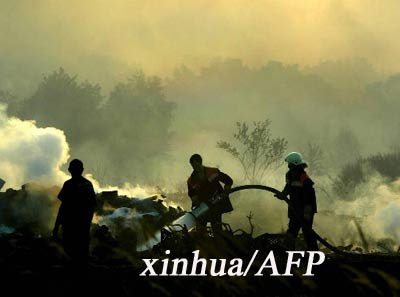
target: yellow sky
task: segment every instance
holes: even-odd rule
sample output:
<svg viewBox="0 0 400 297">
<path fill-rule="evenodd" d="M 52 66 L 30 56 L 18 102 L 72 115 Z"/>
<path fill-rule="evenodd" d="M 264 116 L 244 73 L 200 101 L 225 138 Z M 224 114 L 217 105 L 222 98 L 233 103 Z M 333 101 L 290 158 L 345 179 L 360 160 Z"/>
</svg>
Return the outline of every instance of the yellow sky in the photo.
<svg viewBox="0 0 400 297">
<path fill-rule="evenodd" d="M 71 60 L 78 56 L 91 55 L 103 55 L 143 67 L 145 71 L 156 74 L 168 74 L 177 66 L 183 63 L 194 68 L 206 64 L 214 58 L 230 57 L 243 59 L 248 65 L 257 65 L 272 59 L 303 65 L 315 64 L 322 60 L 367 57 L 378 69 L 396 71 L 400 70 L 400 61 L 397 57 L 400 47 L 398 36 L 400 21 L 400 0 L 277 0 L 273 1 L 243 0 L 167 0 L 163 1 L 81 0 L 58 1 L 54 0 L 42 0 L 18 1 L 0 0 L 0 53 L 7 55 L 24 55 L 28 52 L 34 55 L 43 55 L 52 58 Z"/>
</svg>

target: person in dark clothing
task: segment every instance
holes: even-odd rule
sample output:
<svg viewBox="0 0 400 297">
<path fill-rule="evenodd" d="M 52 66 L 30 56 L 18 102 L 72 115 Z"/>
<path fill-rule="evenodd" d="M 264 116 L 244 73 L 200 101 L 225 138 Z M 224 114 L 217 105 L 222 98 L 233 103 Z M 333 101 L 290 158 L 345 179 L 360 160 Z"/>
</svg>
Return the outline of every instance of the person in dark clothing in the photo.
<svg viewBox="0 0 400 297">
<path fill-rule="evenodd" d="M 62 242 L 64 250 L 71 258 L 74 263 L 83 264 L 87 263 L 89 254 L 90 232 L 90 228 L 96 202 L 96 196 L 91 182 L 82 176 L 83 170 L 83 164 L 79 159 L 75 159 L 70 162 L 68 170 L 71 174 L 72 178 L 65 182 L 58 196 L 61 203 L 53 231 L 53 236 L 57 238 L 58 234 L 59 226 L 62 226 Z"/>
<path fill-rule="evenodd" d="M 210 221 L 214 235 L 220 233 L 222 230 L 222 214 L 234 210 L 227 194 L 231 188 L 233 181 L 231 177 L 216 168 L 203 166 L 202 162 L 202 158 L 199 154 L 195 154 L 190 157 L 190 163 L 193 169 L 193 171 L 187 181 L 188 191 L 188 195 L 192 202 L 192 210 L 198 206 L 203 202 L 207 202 L 216 194 L 222 194 L 225 198 L 209 210 L 207 214 L 199 218 L 197 222 L 196 228 L 199 233 L 205 233 L 207 223 Z M 221 182 L 225 185 L 222 187 Z"/>
<path fill-rule="evenodd" d="M 307 166 L 301 154 L 296 152 L 292 152 L 284 159 L 288 164 L 289 171 L 286 174 L 286 184 L 282 192 L 284 196 L 290 195 L 289 196 L 293 209 L 289 208 L 288 213 L 289 221 L 287 233 L 287 242 L 289 250 L 293 250 L 295 246 L 295 241 L 301 228 L 307 245 L 307 249 L 313 251 L 318 250 L 318 245 L 315 237 L 309 229 L 312 228 L 314 216 L 317 210 L 316 196 L 312 181 L 304 170 Z M 308 228 L 303 228 L 298 218 L 299 218 L 305 223 Z"/>
</svg>

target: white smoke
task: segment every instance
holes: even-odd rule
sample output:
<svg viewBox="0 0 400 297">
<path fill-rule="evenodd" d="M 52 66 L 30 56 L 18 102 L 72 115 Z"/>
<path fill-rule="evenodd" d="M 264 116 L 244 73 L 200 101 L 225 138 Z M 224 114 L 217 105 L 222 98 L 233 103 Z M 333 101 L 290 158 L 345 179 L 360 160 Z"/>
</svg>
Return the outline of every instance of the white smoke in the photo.
<svg viewBox="0 0 400 297">
<path fill-rule="evenodd" d="M 369 191 L 363 198 L 367 201 L 372 201 L 366 205 L 367 210 L 370 204 L 371 206 L 371 213 L 369 213 L 365 221 L 365 224 L 370 231 L 371 237 L 378 239 L 386 237 L 394 239 L 399 245 L 400 241 L 400 178 L 395 181 L 390 183 L 382 183 L 376 186 L 374 191 Z"/>
<path fill-rule="evenodd" d="M 361 242 L 361 237 L 356 227 L 355 221 L 359 225 L 371 248 L 378 240 L 389 239 L 400 245 L 400 179 L 391 182 L 377 174 L 355 188 L 353 195 L 355 199 L 349 201 L 339 199 L 331 203 L 330 207 L 326 209 L 331 214 L 327 214 L 323 211 L 317 214 L 315 225 L 316 231 L 322 236 L 329 239 L 335 244 L 348 244 L 357 242 Z"/>
<path fill-rule="evenodd" d="M 396 240 L 396 242 L 400 243 L 400 202 L 398 198 L 397 201 L 392 201 L 375 213 L 373 217 L 373 221 L 377 222 L 377 226 L 378 232 L 381 231 L 380 233 L 385 235 Z"/>
<path fill-rule="evenodd" d="M 157 195 L 163 195 L 164 191 L 157 187 L 137 185 L 133 185 L 129 183 L 124 183 L 122 187 L 120 187 L 109 185 L 101 185 L 95 178 L 91 173 L 87 173 L 84 177 L 91 181 L 96 192 L 109 191 L 118 191 L 118 195 L 130 197 L 141 198 L 146 198 Z"/>
<path fill-rule="evenodd" d="M 17 118 L 7 116 L 5 106 L 0 106 L 0 178 L 6 181 L 6 188 L 18 188 L 23 184 L 34 181 L 46 185 L 57 185 L 62 183 L 68 176 L 60 169 L 61 166 L 66 163 L 69 157 L 69 147 L 64 132 L 53 127 L 39 128 L 34 121 L 24 121 Z"/>
<path fill-rule="evenodd" d="M 8 117 L 6 113 L 6 106 L 0 104 L 0 178 L 6 181 L 6 188 L 17 188 L 26 183 L 33 182 L 48 186 L 61 185 L 70 177 L 65 172 L 61 170 L 61 166 L 67 163 L 69 158 L 69 146 L 63 131 L 53 127 L 37 127 L 35 121 L 22 120 L 14 117 Z M 153 187 L 146 187 L 138 185 L 134 186 L 128 183 L 119 188 L 114 186 L 102 186 L 90 173 L 84 174 L 93 184 L 96 192 L 118 190 L 120 195 L 125 195 L 129 197 L 145 198 L 156 194 L 160 194 L 160 189 Z"/>
</svg>

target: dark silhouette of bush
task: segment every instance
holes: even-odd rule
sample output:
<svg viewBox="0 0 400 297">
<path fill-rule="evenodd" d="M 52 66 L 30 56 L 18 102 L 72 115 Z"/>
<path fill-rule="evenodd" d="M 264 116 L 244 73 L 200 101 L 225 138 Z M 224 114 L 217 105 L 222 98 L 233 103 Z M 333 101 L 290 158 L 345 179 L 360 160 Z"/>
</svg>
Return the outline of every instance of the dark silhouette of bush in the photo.
<svg viewBox="0 0 400 297">
<path fill-rule="evenodd" d="M 377 173 L 390 181 L 392 181 L 400 177 L 400 152 L 398 151 L 383 154 L 381 153 L 364 158 L 359 158 L 355 162 L 346 164 L 341 170 L 334 182 L 333 187 L 334 191 L 342 196 L 342 198 L 350 198 L 351 194 L 355 188 L 357 186 L 368 180 L 368 178 Z"/>
<path fill-rule="evenodd" d="M 400 177 L 400 151 L 395 151 L 397 152 L 393 152 L 385 154 L 380 154 L 374 155 L 366 158 L 366 162 L 370 165 L 372 169 L 376 171 L 383 176 L 389 178 L 390 180 L 394 180 Z"/>
</svg>

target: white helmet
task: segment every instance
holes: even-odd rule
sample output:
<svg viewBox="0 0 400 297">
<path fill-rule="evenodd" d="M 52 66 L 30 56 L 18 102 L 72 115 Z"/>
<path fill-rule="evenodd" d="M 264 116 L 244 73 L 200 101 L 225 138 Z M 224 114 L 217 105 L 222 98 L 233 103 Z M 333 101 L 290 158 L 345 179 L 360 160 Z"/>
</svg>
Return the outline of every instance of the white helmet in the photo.
<svg viewBox="0 0 400 297">
<path fill-rule="evenodd" d="M 291 152 L 286 156 L 285 161 L 289 163 L 297 166 L 298 165 L 304 165 L 302 166 L 307 167 L 307 165 L 303 158 L 303 157 L 300 153 L 296 152 Z"/>
</svg>

